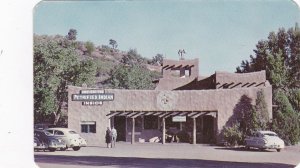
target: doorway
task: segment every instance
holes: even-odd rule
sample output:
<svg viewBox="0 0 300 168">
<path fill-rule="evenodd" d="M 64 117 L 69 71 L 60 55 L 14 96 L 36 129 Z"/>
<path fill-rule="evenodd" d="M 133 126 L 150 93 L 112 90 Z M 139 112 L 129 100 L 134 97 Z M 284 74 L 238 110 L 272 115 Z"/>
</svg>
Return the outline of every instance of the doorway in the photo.
<svg viewBox="0 0 300 168">
<path fill-rule="evenodd" d="M 117 141 L 126 141 L 126 117 L 124 116 L 115 116 L 114 119 L 114 126 L 117 131 Z"/>
<path fill-rule="evenodd" d="M 213 143 L 215 138 L 214 129 L 214 120 L 215 118 L 211 116 L 207 115 L 205 116 L 203 116 L 203 143 Z"/>
</svg>

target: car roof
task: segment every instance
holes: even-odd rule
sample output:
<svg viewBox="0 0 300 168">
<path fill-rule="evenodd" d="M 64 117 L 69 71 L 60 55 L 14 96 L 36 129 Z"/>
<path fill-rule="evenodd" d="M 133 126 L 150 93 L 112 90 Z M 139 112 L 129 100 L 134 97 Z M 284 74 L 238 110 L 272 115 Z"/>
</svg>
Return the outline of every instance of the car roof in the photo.
<svg viewBox="0 0 300 168">
<path fill-rule="evenodd" d="M 275 132 L 271 131 L 257 131 L 263 134 L 269 133 L 276 134 Z"/>
<path fill-rule="evenodd" d="M 72 129 L 66 128 L 48 128 L 45 130 L 54 130 L 67 131 L 74 131 Z"/>
</svg>

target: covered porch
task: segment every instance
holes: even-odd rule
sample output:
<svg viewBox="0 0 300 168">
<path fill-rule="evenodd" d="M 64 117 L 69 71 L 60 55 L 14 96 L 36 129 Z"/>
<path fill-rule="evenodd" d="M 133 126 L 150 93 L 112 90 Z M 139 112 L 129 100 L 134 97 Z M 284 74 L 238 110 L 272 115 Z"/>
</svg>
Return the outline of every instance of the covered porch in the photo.
<svg viewBox="0 0 300 168">
<path fill-rule="evenodd" d="M 213 111 L 141 111 L 129 111 L 115 110 L 106 115 L 111 119 L 111 126 L 113 126 L 117 129 L 118 133 L 118 141 L 129 141 L 133 144 L 137 142 L 159 142 L 163 144 L 170 142 L 185 142 L 194 144 L 199 143 L 213 143 L 215 140 L 217 132 L 217 110 Z"/>
</svg>

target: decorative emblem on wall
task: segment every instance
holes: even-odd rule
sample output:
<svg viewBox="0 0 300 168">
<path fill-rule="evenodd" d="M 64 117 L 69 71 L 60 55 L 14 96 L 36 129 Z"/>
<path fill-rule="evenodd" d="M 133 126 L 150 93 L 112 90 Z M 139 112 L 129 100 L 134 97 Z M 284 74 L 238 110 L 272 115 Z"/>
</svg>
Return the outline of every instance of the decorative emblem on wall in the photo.
<svg viewBox="0 0 300 168">
<path fill-rule="evenodd" d="M 160 92 L 157 96 L 157 105 L 160 110 L 168 111 L 173 109 L 175 107 L 177 100 L 177 94 L 174 93 L 170 91 L 164 91 Z"/>
</svg>

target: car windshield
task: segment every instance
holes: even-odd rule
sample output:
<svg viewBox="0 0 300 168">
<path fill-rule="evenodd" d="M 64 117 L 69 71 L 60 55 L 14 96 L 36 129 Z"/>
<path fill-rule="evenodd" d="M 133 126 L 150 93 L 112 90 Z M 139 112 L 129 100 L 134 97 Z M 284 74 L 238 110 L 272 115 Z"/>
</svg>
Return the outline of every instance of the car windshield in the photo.
<svg viewBox="0 0 300 168">
<path fill-rule="evenodd" d="M 265 133 L 262 135 L 267 136 L 278 136 L 276 134 L 272 133 Z"/>
<path fill-rule="evenodd" d="M 70 134 L 78 134 L 74 131 L 69 131 Z"/>
<path fill-rule="evenodd" d="M 52 134 L 46 131 L 43 132 L 48 136 L 49 136 L 51 135 Z"/>
</svg>

